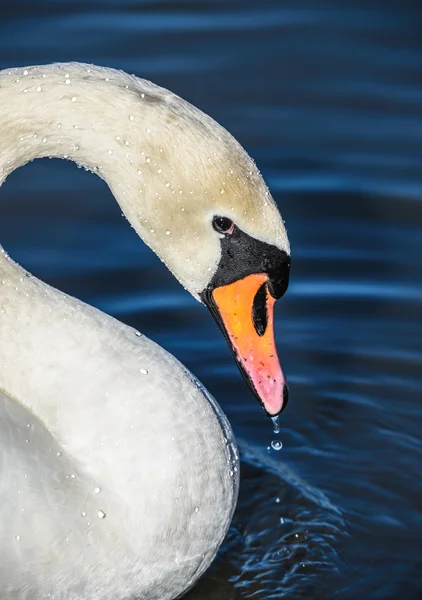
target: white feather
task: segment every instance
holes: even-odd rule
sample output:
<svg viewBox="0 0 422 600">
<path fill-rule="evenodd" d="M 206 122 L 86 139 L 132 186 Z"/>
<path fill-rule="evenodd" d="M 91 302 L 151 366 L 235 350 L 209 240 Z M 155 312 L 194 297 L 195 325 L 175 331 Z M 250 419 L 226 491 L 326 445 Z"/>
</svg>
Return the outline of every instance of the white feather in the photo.
<svg viewBox="0 0 422 600">
<path fill-rule="evenodd" d="M 238 487 L 238 457 L 231 429 L 219 406 L 176 359 L 153 342 L 105 314 L 50 287 L 28 274 L 4 253 L 0 254 L 0 504 L 0 583 L 2 600 L 41 599 L 100 600 L 136 597 L 146 600 L 171 600 L 187 590 L 211 563 L 227 531 L 235 506 Z M 234 139 L 210 118 L 166 90 L 120 72 L 85 65 L 61 64 L 0 72 L 0 182 L 16 168 L 37 157 L 58 156 L 77 161 L 106 180 L 132 226 L 196 298 L 211 279 L 220 258 L 219 241 L 210 224 L 213 215 L 228 213 L 248 233 L 289 251 L 283 222 L 256 167 Z"/>
</svg>

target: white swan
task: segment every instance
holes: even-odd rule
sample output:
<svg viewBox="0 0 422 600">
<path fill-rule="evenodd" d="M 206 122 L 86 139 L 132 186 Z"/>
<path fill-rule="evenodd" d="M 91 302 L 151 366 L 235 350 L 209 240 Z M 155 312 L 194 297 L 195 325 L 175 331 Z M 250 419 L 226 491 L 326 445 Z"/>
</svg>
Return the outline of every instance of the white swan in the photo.
<svg viewBox="0 0 422 600">
<path fill-rule="evenodd" d="M 174 357 L 139 333 L 103 313 L 44 284 L 16 264 L 2 251 L 0 258 L 0 590 L 1 599 L 122 599 L 172 600 L 188 589 L 210 564 L 228 528 L 237 498 L 238 458 L 231 428 L 217 404 Z M 114 70 L 72 63 L 0 71 L 0 183 L 16 168 L 38 157 L 53 156 L 72 159 L 106 180 L 131 225 L 193 296 L 207 304 L 224 332 L 248 382 L 270 416 L 281 411 L 286 388 L 274 347 L 272 320 L 273 300 L 286 290 L 289 266 L 289 246 L 283 222 L 255 165 L 239 145 L 220 125 L 175 95 L 148 82 Z"/>
</svg>

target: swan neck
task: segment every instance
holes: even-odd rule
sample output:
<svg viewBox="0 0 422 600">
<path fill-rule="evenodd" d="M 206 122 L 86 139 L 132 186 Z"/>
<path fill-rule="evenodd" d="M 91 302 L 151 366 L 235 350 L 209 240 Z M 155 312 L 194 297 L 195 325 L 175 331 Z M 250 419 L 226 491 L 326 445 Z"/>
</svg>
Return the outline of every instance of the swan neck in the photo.
<svg viewBox="0 0 422 600">
<path fill-rule="evenodd" d="M 62 64 L 0 71 L 0 186 L 12 171 L 35 159 L 47 157 L 68 159 L 95 173 L 107 183 L 126 216 L 142 238 L 144 233 L 142 209 L 144 204 L 143 199 L 147 187 L 143 174 L 143 165 L 153 151 L 147 136 L 147 124 L 149 116 L 140 109 L 137 90 L 130 91 L 131 78 L 116 71 L 83 65 Z"/>
</svg>

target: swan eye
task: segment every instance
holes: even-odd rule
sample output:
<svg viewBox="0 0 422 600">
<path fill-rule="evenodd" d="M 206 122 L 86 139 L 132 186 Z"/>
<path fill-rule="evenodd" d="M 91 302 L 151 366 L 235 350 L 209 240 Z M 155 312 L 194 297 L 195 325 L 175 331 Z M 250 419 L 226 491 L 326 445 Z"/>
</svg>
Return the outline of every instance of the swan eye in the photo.
<svg viewBox="0 0 422 600">
<path fill-rule="evenodd" d="M 222 234 L 227 234 L 232 232 L 234 228 L 234 224 L 232 220 L 226 217 L 220 216 L 215 216 L 212 222 L 214 230 Z"/>
</svg>

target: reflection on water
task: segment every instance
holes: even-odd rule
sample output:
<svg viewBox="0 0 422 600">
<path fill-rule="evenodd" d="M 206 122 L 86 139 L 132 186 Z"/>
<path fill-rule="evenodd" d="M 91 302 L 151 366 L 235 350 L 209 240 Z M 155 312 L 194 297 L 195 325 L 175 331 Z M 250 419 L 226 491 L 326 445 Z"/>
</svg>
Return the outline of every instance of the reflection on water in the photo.
<svg viewBox="0 0 422 600">
<path fill-rule="evenodd" d="M 243 2 L 113 1 L 76 3 L 42 1 L 22 6 L 18 3 L 0 9 L 0 67 L 73 59 L 117 66 L 172 89 L 218 119 L 247 147 L 265 176 L 287 222 L 293 255 L 290 292 L 276 307 L 276 333 L 284 369 L 289 376 L 291 399 L 277 435 L 242 381 L 221 336 L 205 309 L 187 295 L 123 220 L 104 183 L 62 161 L 41 161 L 13 174 L 2 189 L 1 240 L 10 253 L 38 276 L 137 327 L 175 354 L 211 390 L 229 416 L 238 438 L 243 460 L 239 504 L 232 527 L 215 565 L 188 595 L 189 599 L 292 598 L 421 598 L 422 586 L 420 541 L 422 530 L 421 441 L 421 341 L 422 103 L 420 15 L 409 9 L 368 3 Z M 272 439 L 283 442 L 280 452 L 271 448 Z"/>
</svg>

